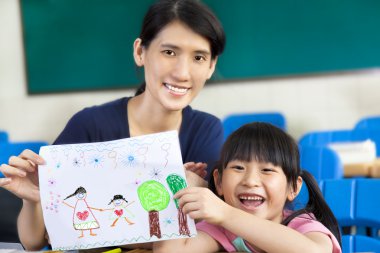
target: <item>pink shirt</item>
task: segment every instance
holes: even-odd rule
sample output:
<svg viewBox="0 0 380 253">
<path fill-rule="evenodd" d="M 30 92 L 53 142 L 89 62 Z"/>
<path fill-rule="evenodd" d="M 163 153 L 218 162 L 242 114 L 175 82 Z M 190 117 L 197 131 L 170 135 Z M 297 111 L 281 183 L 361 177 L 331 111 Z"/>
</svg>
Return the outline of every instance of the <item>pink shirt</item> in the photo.
<svg viewBox="0 0 380 253">
<path fill-rule="evenodd" d="M 239 251 L 256 253 L 256 251 L 246 242 L 232 233 L 226 230 L 222 227 L 210 224 L 204 221 L 202 221 L 196 224 L 197 229 L 204 232 L 208 234 L 221 244 L 226 251 L 231 252 Z M 325 234 L 329 236 L 331 240 L 333 245 L 333 249 L 332 253 L 342 253 L 339 243 L 333 234 L 321 223 L 311 218 L 308 214 L 304 214 L 294 218 L 287 226 L 303 234 L 310 232 L 320 232 Z M 286 218 L 291 212 L 284 212 Z"/>
</svg>

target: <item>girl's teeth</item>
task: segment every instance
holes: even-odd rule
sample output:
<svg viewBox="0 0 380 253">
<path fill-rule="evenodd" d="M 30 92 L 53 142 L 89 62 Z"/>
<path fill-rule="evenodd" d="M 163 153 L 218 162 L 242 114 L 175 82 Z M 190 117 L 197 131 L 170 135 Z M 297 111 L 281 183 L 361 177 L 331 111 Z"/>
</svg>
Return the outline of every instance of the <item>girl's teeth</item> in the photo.
<svg viewBox="0 0 380 253">
<path fill-rule="evenodd" d="M 262 200 L 262 197 L 254 196 L 243 196 L 241 197 L 240 198 L 240 199 L 245 200 L 254 200 L 258 201 Z"/>
</svg>

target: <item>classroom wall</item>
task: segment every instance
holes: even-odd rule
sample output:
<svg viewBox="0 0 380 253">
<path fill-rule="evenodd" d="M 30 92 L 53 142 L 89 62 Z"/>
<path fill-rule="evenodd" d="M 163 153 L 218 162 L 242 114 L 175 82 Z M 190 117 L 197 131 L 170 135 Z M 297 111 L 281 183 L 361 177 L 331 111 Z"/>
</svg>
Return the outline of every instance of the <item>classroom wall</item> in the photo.
<svg viewBox="0 0 380 253">
<path fill-rule="evenodd" d="M 370 115 L 380 115 L 380 70 L 369 70 L 357 72 L 330 74 L 277 79 L 236 81 L 222 84 L 210 84 L 206 86 L 199 96 L 191 105 L 195 108 L 209 112 L 221 118 L 230 113 L 241 112 L 253 112 L 280 111 L 287 117 L 289 133 L 298 138 L 308 131 L 330 129 L 351 128 L 360 118 Z M 123 90 L 27 96 L 21 28 L 20 23 L 19 1 L 14 0 L 0 0 L 0 128 L 9 131 L 11 141 L 38 140 L 53 141 L 63 128 L 70 117 L 76 112 L 86 106 L 102 103 L 119 97 L 132 95 L 134 91 L 127 89 Z"/>
</svg>

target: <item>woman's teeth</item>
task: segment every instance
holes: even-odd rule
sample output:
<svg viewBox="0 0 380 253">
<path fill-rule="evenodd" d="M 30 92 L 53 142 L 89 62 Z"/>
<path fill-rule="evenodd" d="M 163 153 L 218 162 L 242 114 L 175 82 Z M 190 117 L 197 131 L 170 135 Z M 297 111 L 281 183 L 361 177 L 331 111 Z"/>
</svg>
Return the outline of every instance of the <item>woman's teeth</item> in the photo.
<svg viewBox="0 0 380 253">
<path fill-rule="evenodd" d="M 169 84 L 165 83 L 164 85 L 170 90 L 174 92 L 179 93 L 185 94 L 188 90 L 188 88 L 183 88 L 175 87 Z"/>
</svg>

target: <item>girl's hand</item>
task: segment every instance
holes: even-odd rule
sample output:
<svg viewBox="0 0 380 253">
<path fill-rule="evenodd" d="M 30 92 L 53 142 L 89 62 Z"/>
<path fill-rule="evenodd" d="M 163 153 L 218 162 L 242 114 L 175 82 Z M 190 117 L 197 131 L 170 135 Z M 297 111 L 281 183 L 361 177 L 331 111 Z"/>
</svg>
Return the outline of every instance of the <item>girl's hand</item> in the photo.
<svg viewBox="0 0 380 253">
<path fill-rule="evenodd" d="M 9 164 L 5 164 L 1 165 L 0 170 L 6 178 L 0 178 L 0 186 L 11 192 L 20 198 L 33 202 L 39 202 L 40 198 L 38 180 L 38 165 L 41 165 L 45 163 L 42 157 L 30 150 L 26 149 L 18 156 L 13 156 L 9 158 Z"/>
<path fill-rule="evenodd" d="M 194 219 L 201 219 L 213 224 L 219 225 L 226 217 L 231 206 L 230 206 L 208 189 L 203 187 L 188 187 L 183 189 L 176 193 L 173 197 L 179 200 L 179 205 L 183 212 L 189 216 Z"/>
</svg>

